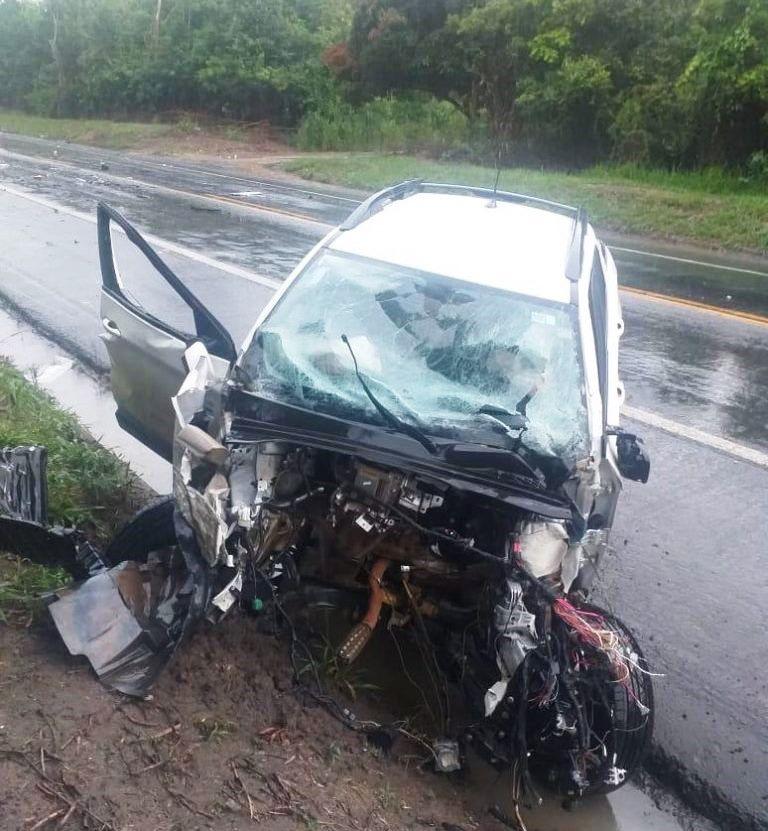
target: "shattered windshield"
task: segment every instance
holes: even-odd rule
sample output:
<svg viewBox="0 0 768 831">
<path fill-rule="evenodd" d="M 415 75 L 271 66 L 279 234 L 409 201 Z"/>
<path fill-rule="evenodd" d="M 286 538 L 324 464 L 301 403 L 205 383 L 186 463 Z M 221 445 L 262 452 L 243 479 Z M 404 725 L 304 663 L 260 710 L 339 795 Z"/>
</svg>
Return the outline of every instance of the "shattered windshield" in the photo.
<svg viewBox="0 0 768 831">
<path fill-rule="evenodd" d="M 479 412 L 497 409 L 501 413 L 524 412 L 529 421 L 522 442 L 534 451 L 572 461 L 586 454 L 588 435 L 575 308 L 381 262 L 326 251 L 313 261 L 259 327 L 241 362 L 250 392 L 324 414 L 371 424 L 382 424 L 382 418 L 362 389 L 349 351 L 341 336 L 347 335 L 363 377 L 375 396 L 396 416 L 435 437 L 507 447 L 517 430 L 506 436 L 498 419 Z"/>
</svg>

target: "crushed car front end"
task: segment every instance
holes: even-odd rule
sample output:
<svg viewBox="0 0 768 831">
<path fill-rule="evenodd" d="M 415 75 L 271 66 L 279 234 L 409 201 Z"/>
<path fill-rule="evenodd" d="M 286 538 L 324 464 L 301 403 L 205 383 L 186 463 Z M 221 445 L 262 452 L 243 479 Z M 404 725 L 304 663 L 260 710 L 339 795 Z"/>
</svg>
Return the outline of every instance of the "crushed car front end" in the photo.
<svg viewBox="0 0 768 831">
<path fill-rule="evenodd" d="M 615 617 L 586 603 L 605 548 L 624 474 L 647 478 L 647 462 L 635 439 L 617 428 L 623 391 L 618 376 L 618 340 L 622 329 L 614 264 L 581 213 L 531 206 L 509 197 L 515 212 L 507 215 L 484 195 L 417 187 L 372 204 L 313 251 L 263 312 L 228 378 L 221 385 L 202 382 L 213 368 L 196 372 L 198 407 L 179 414 L 176 501 L 211 561 L 229 573 L 213 605 L 223 612 L 237 600 L 260 603 L 298 593 L 306 604 L 319 597 L 357 610 L 357 620 L 338 645 L 337 659 L 349 665 L 366 649 L 381 619 L 409 630 L 435 662 L 434 678 L 463 691 L 468 710 L 462 723 L 443 722 L 436 745 L 459 765 L 459 737 L 476 745 L 494 763 L 512 769 L 517 788 L 532 788 L 532 773 L 573 795 L 611 790 L 637 765 L 652 728 L 652 694 L 648 670 L 633 636 Z M 438 249 L 425 228 L 440 235 L 466 233 L 473 258 L 435 256 Z M 529 224 L 517 232 L 528 239 L 508 262 L 495 224 L 516 220 Z"/>
</svg>

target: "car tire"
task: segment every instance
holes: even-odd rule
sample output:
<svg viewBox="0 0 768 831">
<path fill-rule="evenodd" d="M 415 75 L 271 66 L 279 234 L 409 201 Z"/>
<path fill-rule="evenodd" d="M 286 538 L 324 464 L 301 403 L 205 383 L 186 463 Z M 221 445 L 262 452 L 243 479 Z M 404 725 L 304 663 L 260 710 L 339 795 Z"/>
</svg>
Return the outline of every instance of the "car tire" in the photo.
<svg viewBox="0 0 768 831">
<path fill-rule="evenodd" d="M 593 607 L 617 633 L 624 637 L 637 657 L 637 663 L 640 668 L 631 671 L 628 688 L 621 684 L 614 684 L 605 692 L 613 692 L 612 703 L 614 708 L 613 727 L 616 757 L 615 767 L 626 772 L 626 778 L 619 784 L 609 784 L 604 781 L 591 784 L 586 794 L 607 794 L 616 790 L 624 784 L 640 766 L 649 748 L 653 732 L 655 710 L 651 678 L 648 672 L 648 664 L 633 634 L 623 622 L 613 615 L 600 608 Z M 639 701 L 649 709 L 647 716 L 643 716 L 635 701 Z"/>
<path fill-rule="evenodd" d="M 586 785 L 579 795 L 583 797 L 611 793 L 624 785 L 639 768 L 649 748 L 653 731 L 654 717 L 653 689 L 647 663 L 634 636 L 624 623 L 610 613 L 598 607 L 585 605 L 580 608 L 600 614 L 606 626 L 616 632 L 636 656 L 637 667 L 631 670 L 627 685 L 613 681 L 602 685 L 602 700 L 592 713 L 601 713 L 600 726 L 592 725 L 605 741 L 610 733 L 616 759 L 605 759 L 599 766 L 590 770 Z M 572 764 L 569 754 L 564 754 L 558 759 L 551 754 L 539 759 L 534 751 L 530 761 L 532 775 L 541 783 L 555 788 L 565 795 L 573 795 Z M 612 780 L 609 775 L 613 768 L 621 772 L 620 781 Z M 637 701 L 648 710 L 647 714 L 638 706 Z"/>
<path fill-rule="evenodd" d="M 175 499 L 170 495 L 159 497 L 137 512 L 128 523 L 119 530 L 104 552 L 103 557 L 110 567 L 129 560 L 146 562 L 150 553 L 176 544 L 177 540 L 174 525 L 174 517 Z"/>
</svg>

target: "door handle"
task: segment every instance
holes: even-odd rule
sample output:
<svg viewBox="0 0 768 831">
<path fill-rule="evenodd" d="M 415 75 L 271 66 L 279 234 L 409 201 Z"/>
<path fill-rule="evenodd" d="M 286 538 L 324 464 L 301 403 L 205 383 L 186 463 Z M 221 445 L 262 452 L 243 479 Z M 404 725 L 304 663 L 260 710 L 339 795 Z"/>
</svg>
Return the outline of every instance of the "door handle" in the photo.
<svg viewBox="0 0 768 831">
<path fill-rule="evenodd" d="M 103 318 L 102 323 L 104 328 L 108 333 L 118 337 L 121 335 L 120 329 L 115 322 L 108 318 Z"/>
</svg>

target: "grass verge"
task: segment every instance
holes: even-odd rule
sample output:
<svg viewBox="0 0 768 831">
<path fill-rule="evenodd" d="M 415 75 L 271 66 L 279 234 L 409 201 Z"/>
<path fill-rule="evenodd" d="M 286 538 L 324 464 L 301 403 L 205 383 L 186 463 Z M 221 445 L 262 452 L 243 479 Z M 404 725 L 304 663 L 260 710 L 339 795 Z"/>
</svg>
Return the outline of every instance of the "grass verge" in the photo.
<svg viewBox="0 0 768 831">
<path fill-rule="evenodd" d="M 94 441 L 71 413 L 61 410 L 47 393 L 29 381 L 8 362 L 0 361 L 0 448 L 31 444 L 42 444 L 48 448 L 48 473 L 49 519 L 53 524 L 76 525 L 98 540 L 105 540 L 131 514 L 142 495 L 142 488 L 126 463 Z M 60 568 L 48 568 L 0 554 L 0 620 L 31 621 L 37 608 L 39 594 L 68 582 L 68 575 Z"/>
<path fill-rule="evenodd" d="M 711 246 L 767 253 L 768 249 L 768 189 L 762 184 L 740 180 L 717 170 L 697 173 L 671 173 L 639 169 L 631 166 L 601 166 L 574 173 L 554 172 L 518 168 L 502 170 L 499 187 L 585 207 L 597 226 L 619 232 L 669 239 L 687 240 Z M 410 178 L 491 187 L 495 177 L 494 169 L 473 164 L 445 162 L 404 155 L 350 153 L 319 157 L 304 157 L 284 163 L 284 169 L 308 179 L 372 191 Z"/>
<path fill-rule="evenodd" d="M 51 522 L 66 525 L 89 526 L 97 536 L 105 536 L 125 517 L 126 500 L 134 489 L 136 480 L 128 465 L 88 436 L 74 415 L 60 409 L 45 391 L 25 379 L 22 373 L 6 362 L 0 362 L 0 446 L 10 447 L 28 444 L 40 444 L 48 447 L 48 472 L 49 518 Z"/>
<path fill-rule="evenodd" d="M 72 579 L 64 569 L 47 567 L 29 562 L 10 555 L 0 555 L 0 623 L 8 623 L 16 625 L 29 625 L 35 619 L 42 609 L 41 595 L 67 584 Z"/>
<path fill-rule="evenodd" d="M 259 131 L 237 123 L 201 124 L 194 117 L 183 115 L 170 122 L 137 122 L 102 119 L 56 118 L 34 115 L 15 110 L 0 108 L 0 132 L 14 133 L 53 140 L 59 140 L 117 150 L 139 150 L 148 148 L 153 151 L 173 153 L 177 148 L 189 150 L 216 145 L 251 143 Z"/>
<path fill-rule="evenodd" d="M 68 141 L 114 149 L 127 149 L 143 143 L 147 141 L 171 136 L 178 132 L 178 125 L 157 123 L 120 122 L 101 119 L 77 119 L 55 118 L 33 115 L 14 110 L 0 109 L 0 131 L 23 134 L 42 138 Z"/>
</svg>

